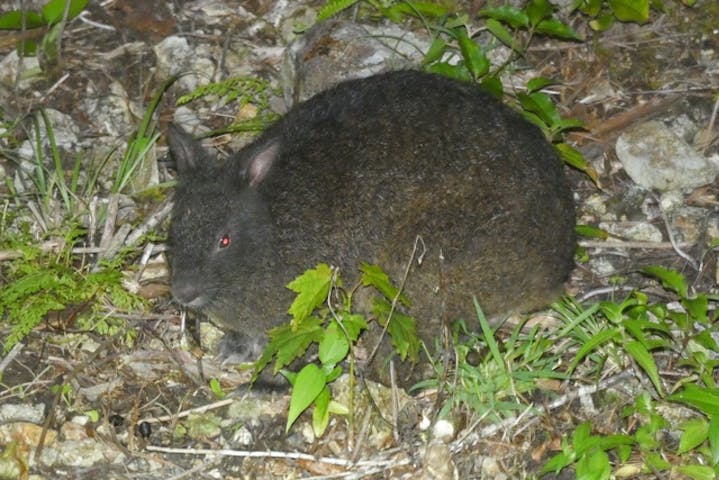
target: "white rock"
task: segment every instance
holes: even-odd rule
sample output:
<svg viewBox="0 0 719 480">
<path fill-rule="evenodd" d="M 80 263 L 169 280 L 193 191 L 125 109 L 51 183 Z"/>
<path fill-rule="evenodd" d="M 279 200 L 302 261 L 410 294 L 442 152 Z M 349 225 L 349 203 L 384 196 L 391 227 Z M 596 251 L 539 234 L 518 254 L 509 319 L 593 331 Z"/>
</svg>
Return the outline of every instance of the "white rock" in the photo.
<svg viewBox="0 0 719 480">
<path fill-rule="evenodd" d="M 698 154 L 690 145 L 660 122 L 650 121 L 635 126 L 621 135 L 616 142 L 616 153 L 624 168 L 634 182 L 645 188 L 663 191 L 692 189 L 712 182 L 719 171 L 719 167 Z"/>
</svg>

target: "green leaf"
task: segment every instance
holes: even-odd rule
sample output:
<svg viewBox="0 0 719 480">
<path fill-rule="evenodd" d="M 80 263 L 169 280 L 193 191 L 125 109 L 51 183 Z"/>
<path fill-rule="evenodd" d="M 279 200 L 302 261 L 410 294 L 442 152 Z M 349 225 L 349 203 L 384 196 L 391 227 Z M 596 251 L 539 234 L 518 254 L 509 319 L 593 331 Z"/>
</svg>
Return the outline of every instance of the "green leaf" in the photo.
<svg viewBox="0 0 719 480">
<path fill-rule="evenodd" d="M 575 227 L 575 231 L 578 235 L 589 238 L 596 238 L 606 240 L 609 236 L 608 232 L 600 228 L 595 227 L 588 225 L 578 225 Z"/>
<path fill-rule="evenodd" d="M 318 23 L 327 19 L 352 6 L 360 0 L 328 0 L 326 4 L 321 8 L 317 14 L 317 21 Z"/>
<path fill-rule="evenodd" d="M 525 11 L 529 20 L 529 24 L 535 26 L 540 23 L 540 21 L 549 17 L 552 15 L 552 7 L 550 3 L 546 0 L 533 0 L 527 4 Z"/>
<path fill-rule="evenodd" d="M 477 300 L 474 296 L 473 301 L 477 317 L 482 331 L 483 337 L 492 355 L 496 366 L 506 373 L 507 371 L 507 367 L 500 352 L 498 344 L 494 336 L 494 333 L 485 317 Z"/>
<path fill-rule="evenodd" d="M 345 331 L 351 342 L 353 342 L 357 340 L 361 332 L 367 328 L 367 322 L 364 316 L 358 314 L 342 313 L 340 318 Z M 337 321 L 333 319 L 333 323 Z"/>
<path fill-rule="evenodd" d="M 305 411 L 326 387 L 326 377 L 324 372 L 316 365 L 311 363 L 306 365 L 297 375 L 292 391 L 286 426 L 286 434 L 300 414 Z"/>
<path fill-rule="evenodd" d="M 255 363 L 253 381 L 262 369 L 276 356 L 274 372 L 277 373 L 282 368 L 297 358 L 305 353 L 310 344 L 320 341 L 324 332 L 322 328 L 323 321 L 315 317 L 309 317 L 296 329 L 289 324 L 281 325 L 270 330 L 269 333 L 270 340 L 266 346 L 260 358 Z"/>
<path fill-rule="evenodd" d="M 619 330 L 615 328 L 609 328 L 601 331 L 593 336 L 582 345 L 576 354 L 574 359 L 570 365 L 569 371 L 572 372 L 583 358 L 600 346 L 612 340 L 620 334 Z"/>
<path fill-rule="evenodd" d="M 696 465 L 682 465 L 677 467 L 677 472 L 683 474 L 692 479 L 697 480 L 712 480 L 717 478 L 717 473 L 713 468 L 708 466 L 695 464 Z"/>
<path fill-rule="evenodd" d="M 313 432 L 316 438 L 321 437 L 325 431 L 329 422 L 329 414 L 330 392 L 326 385 L 321 391 L 315 400 L 315 404 L 312 416 L 312 424 Z"/>
<path fill-rule="evenodd" d="M 5 30 L 21 30 L 22 26 L 22 11 L 10 11 L 0 16 L 0 29 Z M 41 16 L 37 12 L 27 11 L 25 19 L 26 25 L 26 29 L 33 29 L 45 25 Z"/>
<path fill-rule="evenodd" d="M 707 436 L 712 458 L 712 465 L 716 465 L 719 464 L 719 415 L 711 415 L 710 418 L 708 432 Z"/>
<path fill-rule="evenodd" d="M 455 31 L 465 65 L 475 79 L 481 78 L 489 71 L 490 63 L 480 46 L 471 38 L 467 34 L 466 27 L 458 27 Z"/>
<path fill-rule="evenodd" d="M 591 423 L 587 421 L 581 423 L 576 427 L 574 432 L 572 436 L 572 446 L 574 450 L 578 453 L 585 451 L 590 447 L 594 446 L 594 443 L 590 443 L 591 435 Z"/>
<path fill-rule="evenodd" d="M 528 93 L 532 93 L 540 90 L 548 86 L 557 83 L 551 79 L 544 77 L 534 77 L 528 81 L 526 85 Z"/>
<path fill-rule="evenodd" d="M 525 27 L 525 28 L 529 26 L 529 19 L 526 13 L 513 6 L 507 5 L 495 7 L 489 7 L 479 11 L 478 16 L 488 17 L 509 25 L 514 28 Z"/>
<path fill-rule="evenodd" d="M 559 20 L 554 18 L 551 18 L 540 21 L 535 27 L 535 31 L 540 34 L 562 39 L 583 41 L 585 39 L 569 26 Z"/>
<path fill-rule="evenodd" d="M 391 338 L 394 347 L 403 362 L 407 357 L 412 361 L 417 361 L 419 357 L 419 348 L 420 346 L 416 331 L 416 323 L 415 319 L 407 315 L 400 313 L 395 310 L 392 314 L 387 330 Z M 385 300 L 380 298 L 376 298 L 373 303 L 373 313 L 383 327 L 387 322 L 387 318 L 391 309 L 390 303 Z"/>
<path fill-rule="evenodd" d="M 504 94 L 503 87 L 501 80 L 495 77 L 491 76 L 485 76 L 480 83 L 481 87 L 487 92 L 492 95 L 496 98 L 501 100 Z"/>
<path fill-rule="evenodd" d="M 287 312 L 293 317 L 292 321 L 293 327 L 296 327 L 314 311 L 318 307 L 324 304 L 327 298 L 332 281 L 333 274 L 331 269 L 327 264 L 321 263 L 314 269 L 308 270 L 287 285 L 287 288 L 298 294 Z"/>
<path fill-rule="evenodd" d="M 564 452 L 557 454 L 544 464 L 540 472 L 540 476 L 550 472 L 559 473 L 562 469 L 574 462 L 574 456 Z"/>
<path fill-rule="evenodd" d="M 447 44 L 442 38 L 438 37 L 433 40 L 433 41 L 429 48 L 425 54 L 422 63 L 425 65 L 429 64 L 440 59 L 446 51 Z"/>
<path fill-rule="evenodd" d="M 614 23 L 614 16 L 611 14 L 605 14 L 607 15 L 602 15 L 590 21 L 589 25 L 591 29 L 597 32 L 602 32 L 608 30 Z"/>
<path fill-rule="evenodd" d="M 368 264 L 363 262 L 360 267 L 362 274 L 361 281 L 364 286 L 372 286 L 378 289 L 388 300 L 393 301 L 399 291 L 391 282 L 388 276 L 379 266 Z M 412 306 L 406 296 L 402 293 L 398 297 L 399 302 L 408 307 Z"/>
<path fill-rule="evenodd" d="M 677 401 L 691 406 L 697 409 L 701 412 L 710 417 L 719 416 L 719 391 L 695 385 L 687 382 L 684 386 L 683 390 L 667 397 L 668 401 Z"/>
<path fill-rule="evenodd" d="M 67 19 L 69 20 L 76 17 L 86 7 L 90 0 L 51 0 L 42 7 L 42 16 L 47 24 L 53 24 L 61 21 L 65 10 L 66 3 L 69 1 L 70 5 Z"/>
<path fill-rule="evenodd" d="M 319 343 L 319 347 L 318 354 L 320 361 L 323 365 L 335 365 L 343 360 L 347 355 L 349 351 L 349 343 L 345 335 L 340 329 L 339 325 L 334 323 L 329 325 L 322 340 Z"/>
<path fill-rule="evenodd" d="M 421 17 L 438 18 L 449 14 L 450 13 L 447 7 L 440 4 L 429 2 L 399 2 L 390 7 L 380 9 L 383 15 L 395 21 L 399 21 L 402 15 L 410 15 L 414 17 Z"/>
<path fill-rule="evenodd" d="M 683 430 L 680 440 L 677 452 L 677 455 L 681 455 L 692 450 L 703 443 L 707 439 L 709 430 L 709 424 L 703 419 L 692 419 L 687 421 L 679 428 Z"/>
<path fill-rule="evenodd" d="M 595 184 L 599 184 L 599 179 L 598 174 L 592 165 L 584 157 L 578 150 L 564 142 L 554 144 L 554 145 L 559 154 L 561 159 L 567 164 L 587 174 Z"/>
<path fill-rule="evenodd" d="M 707 296 L 703 294 L 699 294 L 694 298 L 686 298 L 682 300 L 682 304 L 686 309 L 692 319 L 706 325 L 709 323 L 708 316 L 708 300 Z"/>
<path fill-rule="evenodd" d="M 609 3 L 617 19 L 623 22 L 632 22 L 643 23 L 649 20 L 649 0 L 609 0 Z"/>
<path fill-rule="evenodd" d="M 586 455 L 580 457 L 576 465 L 576 478 L 579 480 L 609 480 L 611 472 L 611 467 L 608 456 L 604 450 L 594 450 Z"/>
<path fill-rule="evenodd" d="M 488 18 L 486 21 L 486 26 L 489 31 L 499 40 L 506 45 L 512 49 L 518 52 L 522 50 L 521 46 L 516 42 L 512 33 L 507 30 L 500 22 L 492 18 Z"/>
<path fill-rule="evenodd" d="M 688 298 L 688 288 L 685 277 L 680 273 L 673 270 L 658 266 L 648 266 L 643 269 L 644 273 L 661 281 L 662 285 L 666 288 L 676 292 L 680 297 L 684 299 Z"/>
<path fill-rule="evenodd" d="M 536 115 L 550 128 L 557 124 L 562 120 L 558 113 L 554 104 L 549 96 L 541 92 L 534 92 L 530 94 L 519 93 L 518 98 L 523 109 Z"/>
<path fill-rule="evenodd" d="M 220 400 L 224 399 L 226 395 L 218 379 L 216 378 L 212 378 L 209 383 L 210 389 L 216 397 Z"/>
<path fill-rule="evenodd" d="M 632 341 L 625 344 L 624 348 L 627 352 L 639 365 L 647 374 L 654 385 L 659 395 L 664 396 L 663 390 L 659 376 L 657 367 L 653 357 L 639 341 Z"/>
</svg>

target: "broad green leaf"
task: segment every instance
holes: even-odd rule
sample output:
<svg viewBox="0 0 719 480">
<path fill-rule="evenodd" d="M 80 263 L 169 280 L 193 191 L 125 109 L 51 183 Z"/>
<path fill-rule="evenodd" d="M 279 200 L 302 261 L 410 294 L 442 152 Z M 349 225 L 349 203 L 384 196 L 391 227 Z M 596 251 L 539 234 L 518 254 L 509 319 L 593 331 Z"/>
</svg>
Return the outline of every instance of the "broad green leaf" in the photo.
<svg viewBox="0 0 719 480">
<path fill-rule="evenodd" d="M 585 39 L 569 26 L 557 19 L 553 18 L 542 20 L 535 26 L 535 31 L 540 34 L 562 39 L 583 41 Z"/>
<path fill-rule="evenodd" d="M 356 341 L 360 333 L 368 327 L 367 322 L 363 315 L 355 314 L 351 314 L 347 313 L 341 315 L 342 326 L 347 334 L 351 342 Z M 337 320 L 333 320 L 334 323 Z"/>
<path fill-rule="evenodd" d="M 445 52 L 447 45 L 445 41 L 442 38 L 438 37 L 433 40 L 433 41 L 429 48 L 425 54 L 422 62 L 424 65 L 429 64 L 435 61 L 440 59 Z"/>
<path fill-rule="evenodd" d="M 717 474 L 713 468 L 705 465 L 693 464 L 695 465 L 682 465 L 677 467 L 676 471 L 694 480 L 712 480 L 717 478 Z"/>
<path fill-rule="evenodd" d="M 306 410 L 324 389 L 326 389 L 326 377 L 324 373 L 317 365 L 310 363 L 305 366 L 297 375 L 292 391 L 286 426 L 286 433 L 302 412 Z"/>
<path fill-rule="evenodd" d="M 627 352 L 639 365 L 647 374 L 654 385 L 659 395 L 664 396 L 663 390 L 659 376 L 657 367 L 653 357 L 639 341 L 632 341 L 625 344 L 624 348 Z"/>
<path fill-rule="evenodd" d="M 530 94 L 521 93 L 517 95 L 523 109 L 534 114 L 540 118 L 545 125 L 551 128 L 560 122 L 561 118 L 558 113 L 554 104 L 549 96 L 541 92 L 534 92 Z"/>
<path fill-rule="evenodd" d="M 496 98 L 501 100 L 504 94 L 503 89 L 503 85 L 501 81 L 497 78 L 493 76 L 486 76 L 482 78 L 480 83 L 481 87 L 487 92 L 492 95 Z"/>
<path fill-rule="evenodd" d="M 324 304 L 327 298 L 332 281 L 333 274 L 331 269 L 327 264 L 321 263 L 314 269 L 308 270 L 287 285 L 287 288 L 298 294 L 287 312 L 293 317 L 292 322 L 294 328 L 297 328 L 301 322 L 305 319 L 318 307 Z"/>
<path fill-rule="evenodd" d="M 518 52 L 522 50 L 520 45 L 516 42 L 512 33 L 507 30 L 500 22 L 492 18 L 488 18 L 486 21 L 486 26 L 489 31 L 499 40 L 506 45 L 512 49 Z"/>
<path fill-rule="evenodd" d="M 599 179 L 598 174 L 592 165 L 584 157 L 578 150 L 564 142 L 553 144 L 559 153 L 561 159 L 567 164 L 587 174 L 594 183 L 598 185 L 599 183 Z"/>
<path fill-rule="evenodd" d="M 596 238 L 606 240 L 609 235 L 607 231 L 600 228 L 595 227 L 588 225 L 582 225 L 584 224 L 575 226 L 575 232 L 579 235 L 583 237 L 590 238 Z"/>
<path fill-rule="evenodd" d="M 691 406 L 697 409 L 709 417 L 715 416 L 719 416 L 719 390 L 702 387 L 690 383 L 686 383 L 681 391 L 666 397 L 670 401 L 677 401 Z"/>
<path fill-rule="evenodd" d="M 708 442 L 712 457 L 712 464 L 715 465 L 719 464 L 719 415 L 711 415 L 710 418 L 708 432 Z"/>
<path fill-rule="evenodd" d="M 347 406 L 341 403 L 331 400 L 328 408 L 329 412 L 338 415 L 349 415 L 349 410 Z"/>
<path fill-rule="evenodd" d="M 589 25 L 591 29 L 597 32 L 602 32 L 608 30 L 614 23 L 614 16 L 611 14 L 607 14 L 605 15 L 601 15 L 594 19 L 590 20 Z"/>
<path fill-rule="evenodd" d="M 604 450 L 594 450 L 579 458 L 576 465 L 576 478 L 579 480 L 609 480 L 611 472 L 611 467 L 608 456 Z"/>
<path fill-rule="evenodd" d="M 340 12 L 350 7 L 359 2 L 359 0 L 328 0 L 324 6 L 320 9 L 317 15 L 317 21 L 318 23 L 327 19 L 334 16 Z"/>
<path fill-rule="evenodd" d="M 261 370 L 271 361 L 273 357 L 276 357 L 274 372 L 277 373 L 282 368 L 297 358 L 305 353 L 310 344 L 320 341 L 324 332 L 322 328 L 322 320 L 315 317 L 308 317 L 297 329 L 293 329 L 291 325 L 287 324 L 281 325 L 270 330 L 269 333 L 270 340 L 266 346 L 260 358 L 255 363 L 253 381 Z"/>
<path fill-rule="evenodd" d="M 709 323 L 708 316 L 708 300 L 707 296 L 703 294 L 699 294 L 694 298 L 686 298 L 682 300 L 682 304 L 686 309 L 692 319 L 705 325 Z"/>
<path fill-rule="evenodd" d="M 523 27 L 529 27 L 529 19 L 526 13 L 513 6 L 507 5 L 486 8 L 478 12 L 478 16 L 488 17 L 507 24 L 514 28 Z"/>
<path fill-rule="evenodd" d="M 53 24 L 61 21 L 65 10 L 66 3 L 69 1 L 70 5 L 67 20 L 74 18 L 86 7 L 89 2 L 89 0 L 51 0 L 42 7 L 42 16 L 47 24 Z"/>
<path fill-rule="evenodd" d="M 334 366 L 346 357 L 349 351 L 349 344 L 345 335 L 340 329 L 339 325 L 335 323 L 329 325 L 322 340 L 319 343 L 318 355 L 321 363 L 324 365 L 330 365 Z"/>
<path fill-rule="evenodd" d="M 583 344 L 578 351 L 574 359 L 570 365 L 569 371 L 572 372 L 583 358 L 605 343 L 606 343 L 618 336 L 620 332 L 615 328 L 610 328 L 601 331 L 592 337 Z"/>
<path fill-rule="evenodd" d="M 394 286 L 385 272 L 379 266 L 368 264 L 363 262 L 360 267 L 361 272 L 363 273 L 361 281 L 364 286 L 372 286 L 378 289 L 388 300 L 393 301 L 399 290 Z M 403 293 L 399 295 L 399 301 L 406 306 L 411 306 L 409 301 Z"/>
<path fill-rule="evenodd" d="M 534 77 L 528 81 L 526 85 L 527 89 L 527 93 L 532 93 L 536 91 L 539 91 L 544 88 L 557 82 L 553 80 L 545 77 Z"/>
<path fill-rule="evenodd" d="M 329 422 L 329 414 L 330 392 L 326 385 L 316 398 L 314 402 L 315 403 L 312 415 L 312 424 L 313 432 L 316 438 L 321 437 L 325 431 Z"/>
<path fill-rule="evenodd" d="M 210 379 L 209 385 L 210 389 L 216 397 L 220 400 L 224 399 L 226 395 L 218 379 L 213 377 L 214 378 Z"/>
<path fill-rule="evenodd" d="M 574 456 L 567 453 L 563 452 L 557 454 L 544 464 L 540 472 L 540 476 L 550 472 L 559 473 L 562 469 L 574 462 Z"/>
<path fill-rule="evenodd" d="M 480 46 L 471 38 L 467 34 L 465 27 L 458 27 L 455 31 L 465 65 L 475 79 L 481 78 L 489 71 L 490 63 Z"/>
<path fill-rule="evenodd" d="M 0 30 L 20 30 L 22 27 L 22 11 L 10 11 L 0 16 Z M 32 29 L 45 25 L 41 16 L 35 12 L 29 11 L 26 12 L 25 23 L 26 29 Z"/>
<path fill-rule="evenodd" d="M 403 362 L 407 357 L 412 361 L 417 361 L 419 357 L 419 342 L 416 331 L 416 323 L 414 318 L 403 314 L 395 310 L 392 314 L 387 330 L 391 338 L 394 347 Z M 387 318 L 391 309 L 390 303 L 385 300 L 380 298 L 376 298 L 373 303 L 373 313 L 383 327 L 387 322 Z"/>
<path fill-rule="evenodd" d="M 645 463 L 654 471 L 660 472 L 669 470 L 672 466 L 671 462 L 666 460 L 661 453 L 657 452 L 650 452 L 645 455 Z"/>
<path fill-rule="evenodd" d="M 540 23 L 544 19 L 552 15 L 552 5 L 546 0 L 531 0 L 527 5 L 525 9 L 529 22 L 529 24 L 534 26 Z"/>
<path fill-rule="evenodd" d="M 589 444 L 591 437 L 591 423 L 587 421 L 581 423 L 576 427 L 574 432 L 572 436 L 572 446 L 575 451 L 579 453 L 584 451 L 593 446 Z"/>
<path fill-rule="evenodd" d="M 681 455 L 692 450 L 701 444 L 708 438 L 709 426 L 708 422 L 703 419 L 693 419 L 685 422 L 680 428 L 683 432 L 682 433 L 677 451 L 677 455 Z"/>
<path fill-rule="evenodd" d="M 644 267 L 643 272 L 648 275 L 660 280 L 664 287 L 677 293 L 681 298 L 686 299 L 688 296 L 688 288 L 685 277 L 680 273 L 673 270 L 658 266 Z"/>
<path fill-rule="evenodd" d="M 609 3 L 617 19 L 623 22 L 632 22 L 643 23 L 649 20 L 649 0 L 609 0 Z"/>
<path fill-rule="evenodd" d="M 443 5 L 430 2 L 400 2 L 388 8 L 381 8 L 381 13 L 394 21 L 399 21 L 403 15 L 419 16 L 433 18 L 438 18 L 449 14 L 451 12 Z"/>
</svg>

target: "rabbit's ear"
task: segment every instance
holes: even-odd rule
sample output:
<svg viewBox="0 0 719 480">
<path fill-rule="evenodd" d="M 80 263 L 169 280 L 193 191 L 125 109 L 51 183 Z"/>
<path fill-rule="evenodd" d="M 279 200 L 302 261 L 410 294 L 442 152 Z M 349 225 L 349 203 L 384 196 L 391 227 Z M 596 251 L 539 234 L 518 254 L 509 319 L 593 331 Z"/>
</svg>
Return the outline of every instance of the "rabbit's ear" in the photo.
<svg viewBox="0 0 719 480">
<path fill-rule="evenodd" d="M 197 141 L 193 137 L 178 126 L 170 124 L 168 128 L 168 142 L 170 153 L 176 164 L 177 172 L 181 175 L 186 175 L 196 170 L 206 168 L 213 160 L 213 155 L 209 152 Z"/>
<path fill-rule="evenodd" d="M 278 140 L 272 140 L 265 143 L 259 148 L 254 151 L 250 156 L 242 161 L 241 170 L 243 177 L 249 186 L 254 188 L 261 184 L 273 166 L 278 156 L 280 146 Z"/>
</svg>

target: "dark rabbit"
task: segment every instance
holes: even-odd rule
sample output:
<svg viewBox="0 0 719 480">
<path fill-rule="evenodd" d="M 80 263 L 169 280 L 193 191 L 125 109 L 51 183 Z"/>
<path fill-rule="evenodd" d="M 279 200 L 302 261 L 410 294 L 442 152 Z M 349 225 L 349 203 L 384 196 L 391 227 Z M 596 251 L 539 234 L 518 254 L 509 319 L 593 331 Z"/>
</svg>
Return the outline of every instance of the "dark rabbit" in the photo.
<svg viewBox="0 0 719 480">
<path fill-rule="evenodd" d="M 249 356 L 256 353 L 267 329 L 289 318 L 286 313 L 294 295 L 284 286 L 302 272 L 322 261 L 340 267 L 346 286 L 356 280 L 360 262 L 379 263 L 396 283 L 401 279 L 418 234 L 427 248 L 421 265 L 414 263 L 405 288 L 422 337 L 429 340 L 439 334 L 439 318 L 474 320 L 473 294 L 488 314 L 536 310 L 556 298 L 573 266 L 575 214 L 572 197 L 559 159 L 540 131 L 505 105 L 473 85 L 415 71 L 400 71 L 344 82 L 300 104 L 248 146 L 221 163 L 178 127 L 170 127 L 169 143 L 179 176 L 170 234 L 173 297 L 181 304 L 204 311 L 226 328 L 244 336 Z"/>
</svg>

